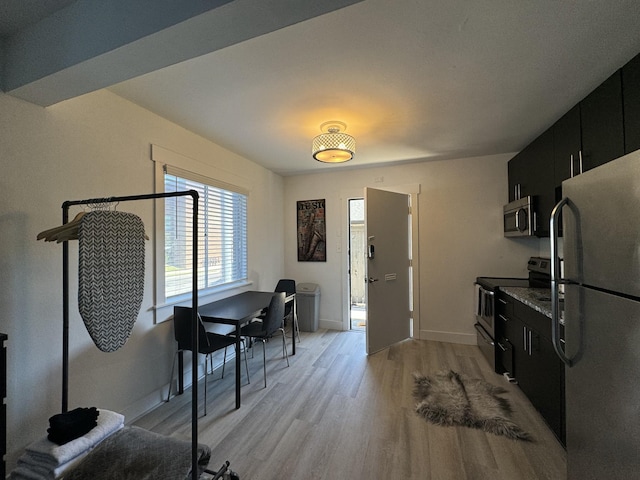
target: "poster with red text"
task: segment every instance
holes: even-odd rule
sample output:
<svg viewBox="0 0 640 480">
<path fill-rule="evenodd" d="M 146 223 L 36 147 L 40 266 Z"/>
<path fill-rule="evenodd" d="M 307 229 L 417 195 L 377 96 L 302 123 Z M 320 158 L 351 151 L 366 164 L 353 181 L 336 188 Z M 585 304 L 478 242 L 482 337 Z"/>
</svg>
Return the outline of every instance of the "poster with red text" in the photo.
<svg viewBox="0 0 640 480">
<path fill-rule="evenodd" d="M 326 262 L 326 229 L 325 206 L 325 199 L 297 201 L 297 221 L 298 261 Z"/>
</svg>

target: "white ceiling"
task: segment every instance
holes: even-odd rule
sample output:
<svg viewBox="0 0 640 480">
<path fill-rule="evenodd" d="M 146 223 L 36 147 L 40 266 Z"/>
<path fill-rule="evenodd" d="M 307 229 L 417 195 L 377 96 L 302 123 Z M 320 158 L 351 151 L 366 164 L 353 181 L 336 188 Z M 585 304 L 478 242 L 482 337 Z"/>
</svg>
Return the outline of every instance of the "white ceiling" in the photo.
<svg viewBox="0 0 640 480">
<path fill-rule="evenodd" d="M 456 158 L 518 151 L 627 61 L 640 51 L 640 3 L 636 0 L 446 0 L 367 0 L 350 6 L 112 86 L 110 90 L 282 175 L 289 175 L 326 169 L 352 168 L 421 160 Z M 327 120 L 341 120 L 358 143 L 355 159 L 345 164 L 327 166 L 311 159 L 310 142 Z"/>
</svg>

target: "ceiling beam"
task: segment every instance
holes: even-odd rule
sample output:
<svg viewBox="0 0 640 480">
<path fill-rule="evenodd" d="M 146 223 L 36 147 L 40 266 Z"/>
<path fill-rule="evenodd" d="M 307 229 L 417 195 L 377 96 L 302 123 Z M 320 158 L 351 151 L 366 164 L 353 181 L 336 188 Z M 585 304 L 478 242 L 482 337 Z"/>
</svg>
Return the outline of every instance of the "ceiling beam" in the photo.
<svg viewBox="0 0 640 480">
<path fill-rule="evenodd" d="M 6 93 L 42 106 L 46 106 L 121 82 L 288 26 L 358 2 L 363 0 L 225 0 L 108 0 L 80 0 L 6 39 L 4 43 L 4 67 L 0 72 L 2 88 Z"/>
</svg>

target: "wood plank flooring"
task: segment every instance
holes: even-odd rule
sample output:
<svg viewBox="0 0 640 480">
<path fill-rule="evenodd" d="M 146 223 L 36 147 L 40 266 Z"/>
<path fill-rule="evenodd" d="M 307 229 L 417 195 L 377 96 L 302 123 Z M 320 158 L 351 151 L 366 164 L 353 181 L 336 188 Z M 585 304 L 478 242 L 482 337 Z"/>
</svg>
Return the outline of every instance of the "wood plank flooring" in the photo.
<svg viewBox="0 0 640 480">
<path fill-rule="evenodd" d="M 288 367 L 282 356 L 280 338 L 267 343 L 267 389 L 263 383 L 261 345 L 255 346 L 255 358 L 249 360 L 251 382 L 248 386 L 243 369 L 242 408 L 234 409 L 234 362 L 229 363 L 223 380 L 218 370 L 208 378 L 208 414 L 199 418 L 199 442 L 209 445 L 213 451 L 209 468 L 216 469 L 227 459 L 242 480 L 323 479 L 347 478 L 352 479 L 489 480 L 561 480 L 566 478 L 565 451 L 520 390 L 492 372 L 477 347 L 418 340 L 408 340 L 371 356 L 365 354 L 365 333 L 320 330 L 313 333 L 302 332 L 302 340 Z M 433 426 L 414 414 L 412 371 L 433 372 L 450 369 L 484 379 L 509 390 L 506 396 L 514 409 L 514 421 L 535 438 L 533 442 L 515 441 L 468 428 Z M 136 425 L 164 434 L 190 438 L 190 393 L 172 399 L 137 421 Z M 203 395 L 202 381 L 198 391 Z"/>
</svg>

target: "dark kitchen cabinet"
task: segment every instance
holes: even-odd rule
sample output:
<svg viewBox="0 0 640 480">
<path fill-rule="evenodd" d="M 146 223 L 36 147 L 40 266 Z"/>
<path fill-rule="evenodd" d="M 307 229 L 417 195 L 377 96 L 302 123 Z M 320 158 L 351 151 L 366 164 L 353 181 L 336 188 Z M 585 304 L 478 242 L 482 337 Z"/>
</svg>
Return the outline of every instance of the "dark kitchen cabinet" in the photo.
<svg viewBox="0 0 640 480">
<path fill-rule="evenodd" d="M 553 205 L 549 200 L 559 201 L 562 195 L 561 186 L 562 181 L 601 165 L 640 148 L 640 54 L 611 76 L 558 120 L 553 126 L 524 149 L 509 162 L 509 202 L 517 198 L 517 192 L 522 197 L 529 195 L 534 196 L 535 207 L 538 214 L 536 236 L 548 236 L 548 221 Z M 549 181 L 553 187 L 542 184 Z M 550 174 L 542 170 L 551 168 Z M 549 166 L 549 151 L 552 159 Z M 552 187 L 554 196 L 549 195 Z"/>
<path fill-rule="evenodd" d="M 548 236 L 549 232 L 548 225 L 551 211 L 555 203 L 553 141 L 553 129 L 548 129 L 511 160 L 508 164 L 509 192 L 509 201 L 532 195 L 536 214 L 534 233 L 538 236 Z"/>
<path fill-rule="evenodd" d="M 629 153 L 636 150 L 640 149 L 640 55 L 638 55 L 622 68 L 623 109 L 624 115 L 624 127 L 625 153 Z"/>
<path fill-rule="evenodd" d="M 562 182 L 578 173 L 579 163 L 582 148 L 581 137 L 580 110 L 579 105 L 576 105 L 558 120 L 553 126 L 553 145 L 554 167 L 554 185 L 557 190 L 560 187 Z"/>
<path fill-rule="evenodd" d="M 555 353 L 551 340 L 551 319 L 518 301 L 514 305 L 514 316 L 522 323 L 521 342 L 520 349 L 516 348 L 515 353 L 517 365 L 522 369 L 521 375 L 517 376 L 520 387 L 543 417 L 559 439 L 564 443 L 564 422 L 563 417 L 564 401 L 563 394 L 564 372 L 564 365 Z"/>
<path fill-rule="evenodd" d="M 623 107 L 622 92 L 622 75 L 620 69 L 605 81 L 584 99 L 580 103 L 580 114 L 582 138 L 582 164 L 581 173 L 589 170 L 622 156 L 625 148 L 624 143 Z"/>
<path fill-rule="evenodd" d="M 520 388 L 539 412 L 560 441 L 564 444 L 565 440 L 564 417 L 564 369 L 562 363 L 555 353 L 550 339 L 551 329 L 550 319 L 503 292 L 499 292 L 496 304 L 497 327 L 500 349 L 498 355 L 503 355 L 503 367 L 517 379 Z"/>
</svg>

